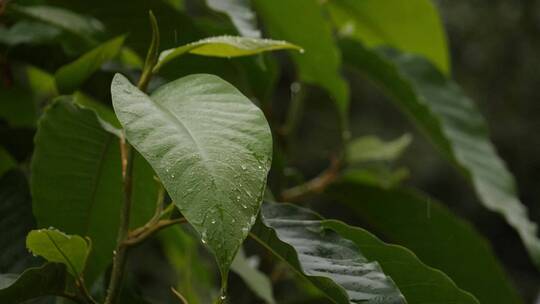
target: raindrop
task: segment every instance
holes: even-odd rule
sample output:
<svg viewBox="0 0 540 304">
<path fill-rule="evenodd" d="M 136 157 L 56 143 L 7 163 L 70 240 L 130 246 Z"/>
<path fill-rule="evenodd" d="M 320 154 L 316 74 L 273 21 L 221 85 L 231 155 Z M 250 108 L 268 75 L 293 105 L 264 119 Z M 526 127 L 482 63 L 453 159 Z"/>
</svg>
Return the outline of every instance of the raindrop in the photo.
<svg viewBox="0 0 540 304">
<path fill-rule="evenodd" d="M 171 174 L 171 178 L 174 179 L 175 177 L 175 175 L 173 174 Z"/>
<path fill-rule="evenodd" d="M 258 169 L 263 169 L 262 166 L 261 167 L 259 164 Z"/>
<path fill-rule="evenodd" d="M 206 232 L 202 232 L 202 236 L 201 241 L 203 244 L 207 244 L 206 237 Z"/>
<path fill-rule="evenodd" d="M 206 240 L 203 238 L 202 237 L 201 242 L 204 244 L 206 244 Z"/>
<path fill-rule="evenodd" d="M 227 298 L 226 295 L 221 295 L 220 298 L 221 300 L 225 300 Z"/>
<path fill-rule="evenodd" d="M 238 202 L 240 200 L 240 196 L 238 196 L 236 198 Z"/>
<path fill-rule="evenodd" d="M 244 204 L 240 205 L 245 209 L 247 209 L 247 206 Z"/>
<path fill-rule="evenodd" d="M 241 165 L 241 168 L 244 170 L 248 169 L 247 168 L 245 165 Z"/>
<path fill-rule="evenodd" d="M 236 222 L 234 218 L 233 220 L 232 218 L 231 223 L 235 223 Z"/>
<path fill-rule="evenodd" d="M 215 224 L 216 222 L 215 218 L 214 220 L 211 221 L 212 224 Z"/>
<path fill-rule="evenodd" d="M 302 55 L 303 53 L 304 55 L 305 51 L 304 49 L 300 49 L 299 51 Z"/>
</svg>

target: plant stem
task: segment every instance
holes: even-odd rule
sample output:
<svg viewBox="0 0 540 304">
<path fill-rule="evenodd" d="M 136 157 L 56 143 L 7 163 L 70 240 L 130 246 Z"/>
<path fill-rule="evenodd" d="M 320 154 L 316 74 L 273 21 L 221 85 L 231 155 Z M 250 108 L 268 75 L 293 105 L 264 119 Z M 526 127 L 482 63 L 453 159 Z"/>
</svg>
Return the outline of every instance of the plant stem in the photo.
<svg viewBox="0 0 540 304">
<path fill-rule="evenodd" d="M 141 230 L 138 234 L 132 234 L 129 238 L 124 241 L 124 246 L 133 246 L 142 242 L 148 238 L 155 233 L 163 229 L 173 225 L 187 222 L 186 218 L 179 218 L 177 219 L 171 219 L 161 220 L 150 226 L 145 229 Z"/>
</svg>

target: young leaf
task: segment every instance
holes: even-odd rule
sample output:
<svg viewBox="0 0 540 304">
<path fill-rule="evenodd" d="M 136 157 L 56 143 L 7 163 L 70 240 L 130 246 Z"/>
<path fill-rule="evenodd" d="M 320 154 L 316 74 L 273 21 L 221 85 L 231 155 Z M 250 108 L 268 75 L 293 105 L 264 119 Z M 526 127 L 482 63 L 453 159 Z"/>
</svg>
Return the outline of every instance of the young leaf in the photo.
<svg viewBox="0 0 540 304">
<path fill-rule="evenodd" d="M 175 48 L 163 51 L 160 55 L 157 65 L 154 67 L 154 71 L 158 70 L 165 64 L 170 61 L 187 53 L 204 56 L 229 58 L 234 57 L 248 56 L 270 51 L 290 49 L 299 51 L 303 50 L 298 46 L 284 41 L 265 39 L 259 39 L 246 37 L 226 36 L 220 36 L 216 37 L 210 37 Z"/>
<path fill-rule="evenodd" d="M 112 59 L 118 54 L 123 44 L 125 38 L 124 36 L 120 36 L 102 44 L 101 45 L 86 53 L 76 60 L 62 67 L 56 71 L 55 76 L 56 83 L 58 90 L 62 93 L 71 93 L 84 83 L 84 81 L 99 69 L 103 64 Z"/>
<path fill-rule="evenodd" d="M 255 14 L 251 9 L 249 0 L 206 0 L 207 5 L 214 10 L 227 14 L 241 35 L 246 37 L 261 38 L 261 32 L 257 29 L 256 18 Z"/>
<path fill-rule="evenodd" d="M 84 270 L 91 246 L 89 241 L 77 235 L 68 235 L 56 229 L 42 229 L 38 230 L 32 230 L 28 235 L 26 241 L 27 248 L 35 255 L 41 256 L 50 262 L 65 264 L 67 270 L 72 276 L 77 277 L 81 276 Z"/>
<path fill-rule="evenodd" d="M 348 144 L 347 151 L 347 160 L 352 163 L 371 161 L 391 161 L 397 159 L 408 146 L 412 140 L 411 136 L 409 134 L 405 134 L 398 138 L 384 143 L 380 138 L 373 136 L 367 136 L 351 140 Z"/>
<path fill-rule="evenodd" d="M 377 0 L 334 0 L 326 2 L 332 20 L 338 28 L 341 35 L 347 37 L 357 39 L 369 47 L 382 46 L 390 46 L 408 52 L 424 56 L 437 66 L 444 73 L 449 74 L 449 57 L 446 37 L 442 22 L 435 6 L 430 0 L 387 0 L 383 1 Z"/>
<path fill-rule="evenodd" d="M 264 203 L 261 210 L 261 221 L 258 221 L 252 232 L 255 239 L 274 254 L 292 266 L 300 275 L 304 276 L 323 292 L 326 297 L 338 304 L 353 303 L 405 303 L 403 296 L 392 280 L 383 273 L 378 263 L 364 257 L 359 249 L 351 242 L 330 231 L 324 230 L 324 220 L 312 211 L 289 204 L 265 203 Z"/>
<path fill-rule="evenodd" d="M 339 51 L 335 44 L 331 29 L 327 22 L 319 5 L 316 0 L 297 0 L 293 1 L 287 0 L 257 0 L 252 3 L 265 25 L 271 37 L 286 40 L 301 46 L 306 50 L 305 54 L 292 54 L 292 58 L 299 71 L 300 80 L 308 83 L 321 86 L 329 92 L 344 118 L 348 107 L 349 100 L 347 84 L 340 74 L 341 62 Z"/>
<path fill-rule="evenodd" d="M 268 304 L 275 304 L 276 302 L 273 295 L 273 291 L 272 284 L 269 278 L 255 267 L 251 263 L 244 253 L 244 250 L 240 249 L 237 254 L 231 266 L 231 270 L 240 276 L 244 281 L 247 286 L 258 296 Z"/>
<path fill-rule="evenodd" d="M 261 203 L 268 171 L 270 167 L 272 150 L 272 139 L 269 127 L 262 112 L 234 87 L 216 76 L 201 74 L 188 76 L 162 86 L 149 97 L 130 83 L 124 76 L 117 74 L 114 78 L 111 86 L 113 105 L 118 118 L 124 127 L 128 140 L 148 161 L 153 167 L 175 204 L 186 218 L 202 236 L 202 241 L 207 244 L 216 256 L 225 284 L 229 267 L 241 244 L 253 224 Z"/>
<path fill-rule="evenodd" d="M 486 239 L 477 232 L 473 226 L 453 214 L 441 203 L 431 198 L 411 190 L 403 189 L 384 189 L 374 186 L 369 186 L 353 178 L 347 178 L 330 189 L 329 195 L 340 203 L 346 206 L 354 216 L 364 219 L 375 231 L 379 232 L 391 241 L 409 248 L 425 263 L 443 271 L 451 277 L 459 287 L 470 292 L 482 303 L 523 303 L 515 289 L 512 285 Z M 402 288 L 402 292 L 406 293 L 406 288 Z M 399 285 L 396 277 L 392 276 Z"/>
<path fill-rule="evenodd" d="M 40 121 L 35 139 L 35 149 L 32 161 L 32 171 L 31 188 L 33 200 L 33 209 L 39 228 L 52 226 L 67 233 L 88 236 L 93 242 L 85 277 L 89 285 L 106 268 L 112 258 L 112 252 L 116 245 L 116 233 L 119 223 L 120 206 L 122 199 L 122 186 L 119 138 L 105 129 L 94 111 L 82 107 L 74 103 L 71 97 L 65 97 L 57 100 L 49 107 Z M 152 170 L 140 155 L 135 155 L 135 165 L 133 193 L 132 227 L 142 225 L 152 215 L 157 195 L 156 184 L 153 178 Z"/>
<path fill-rule="evenodd" d="M 356 43 L 344 41 L 342 45 L 344 56 L 350 65 L 359 69 L 391 96 L 393 101 L 419 125 L 441 152 L 454 163 L 472 184 L 485 207 L 503 215 L 509 224 L 514 227 L 521 237 L 533 261 L 540 267 L 540 240 L 537 236 L 537 225 L 529 220 L 527 208 L 517 198 L 515 182 L 513 177 L 497 154 L 495 148 L 489 139 L 489 133 L 486 123 L 475 105 L 454 82 L 450 81 L 431 64 L 421 57 L 393 52 L 381 52 L 371 51 Z"/>
<path fill-rule="evenodd" d="M 59 295 L 64 291 L 66 283 L 66 273 L 65 266 L 61 264 L 53 264 L 49 263 L 37 268 L 30 268 L 26 270 L 21 274 L 0 274 L 0 303 L 22 303 L 28 300 L 49 295 Z"/>
</svg>

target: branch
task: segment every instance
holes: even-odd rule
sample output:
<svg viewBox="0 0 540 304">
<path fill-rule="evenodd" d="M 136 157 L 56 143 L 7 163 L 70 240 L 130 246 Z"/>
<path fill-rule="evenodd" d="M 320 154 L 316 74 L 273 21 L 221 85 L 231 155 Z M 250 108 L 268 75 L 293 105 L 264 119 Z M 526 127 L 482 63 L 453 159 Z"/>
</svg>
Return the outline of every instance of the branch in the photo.
<svg viewBox="0 0 540 304">
<path fill-rule="evenodd" d="M 148 238 L 155 233 L 163 229 L 173 225 L 187 222 L 186 218 L 179 218 L 177 219 L 169 219 L 157 221 L 154 225 L 149 226 L 145 229 L 138 229 L 131 233 L 127 239 L 123 243 L 126 247 L 133 246 L 142 242 Z"/>
<path fill-rule="evenodd" d="M 334 156 L 331 160 L 330 166 L 316 177 L 309 181 L 305 183 L 283 191 L 281 194 L 281 199 L 286 202 L 296 202 L 301 200 L 313 194 L 321 193 L 339 177 L 339 170 L 341 166 L 341 160 L 335 157 Z"/>
</svg>

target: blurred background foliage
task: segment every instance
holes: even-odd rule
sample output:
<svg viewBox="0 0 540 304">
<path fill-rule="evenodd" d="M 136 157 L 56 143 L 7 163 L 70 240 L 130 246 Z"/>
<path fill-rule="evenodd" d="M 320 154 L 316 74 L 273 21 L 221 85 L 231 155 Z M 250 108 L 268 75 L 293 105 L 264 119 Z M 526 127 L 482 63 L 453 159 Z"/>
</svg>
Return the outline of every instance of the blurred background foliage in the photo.
<svg viewBox="0 0 540 304">
<path fill-rule="evenodd" d="M 522 202 L 529 207 L 531 220 L 540 221 L 540 110 L 540 1 L 480 0 L 437 0 L 436 4 L 441 13 L 449 41 L 452 75 L 479 106 L 491 129 L 491 137 L 498 151 L 516 178 Z M 297 76 L 290 59 L 284 54 L 229 60 L 214 59 L 188 55 L 186 60 L 177 61 L 166 67 L 152 86 L 192 73 L 214 73 L 231 82 L 270 113 L 269 120 L 284 125 L 293 124 L 296 131 L 275 137 L 284 151 L 277 151 L 274 161 L 274 167 L 285 166 L 284 170 L 273 170 L 270 184 L 275 193 L 313 177 L 327 167 L 328 159 L 340 144 L 339 115 L 325 91 L 314 86 L 296 83 Z M 346 69 L 345 74 L 350 83 L 351 108 L 350 119 L 352 137 L 375 135 L 387 140 L 399 138 L 406 132 L 410 134 L 411 143 L 397 162 L 384 161 L 373 165 L 389 184 L 397 180 L 418 188 L 447 205 L 449 209 L 466 219 L 490 241 L 496 255 L 502 262 L 514 285 L 527 303 L 533 303 L 537 295 L 540 278 L 517 235 L 500 216 L 488 211 L 479 204 L 471 188 L 412 125 L 406 117 L 392 105 L 382 93 L 357 73 Z M 129 3 L 127 11 L 125 2 L 98 0 L 92 1 L 50 0 L 46 4 L 61 6 L 100 20 L 108 31 L 97 34 L 99 41 L 128 33 L 127 42 L 131 49 L 142 56 L 147 46 L 150 35 L 146 12 L 151 8 L 159 20 L 163 49 L 213 35 L 235 34 L 234 26 L 226 16 L 210 9 L 201 1 L 174 0 L 160 1 L 134 0 Z M 192 303 L 206 303 L 217 294 L 214 262 L 190 231 L 176 229 L 164 231 L 158 238 L 136 249 L 131 257 L 128 291 L 153 299 L 157 303 L 174 303 L 175 299 L 166 286 L 177 286 Z M 59 33 L 43 27 L 43 42 L 36 45 L 22 43 L 2 51 L 3 58 L 28 63 L 50 73 L 87 50 L 87 46 L 76 43 L 71 33 Z M 274 290 L 278 303 L 326 303 L 309 285 L 293 276 L 284 266 L 270 267 L 276 261 L 249 240 L 246 245 L 249 263 L 261 266 L 275 284 Z M 30 116 L 11 123 L 9 117 L 0 117 L 0 144 L 24 166 L 28 164 L 32 150 L 36 113 L 25 111 Z M 92 76 L 81 91 L 91 92 L 93 98 L 107 103 L 110 99 L 109 86 L 112 75 L 118 68 L 113 62 Z M 326 216 L 337 218 L 362 227 L 373 227 L 341 204 L 328 203 L 327 199 L 314 198 L 307 203 Z M 245 288 L 246 281 L 233 274 L 231 296 L 241 303 L 260 303 L 259 299 Z M 25 70 L 1 61 L 3 81 L 26 83 Z M 303 114 L 290 119 L 288 110 L 291 103 L 295 104 Z M 28 94 L 18 87 L 0 94 Z M 41 4 L 42 0 L 18 0 L 18 4 Z M 169 246 L 161 240 L 173 240 L 182 246 Z M 47 97 L 38 95 L 30 97 L 43 102 Z M 430 216 L 430 205 L 426 203 L 426 217 Z M 137 76 L 131 70 L 125 70 L 126 75 Z M 47 95 L 47 87 L 39 91 Z M 0 23 L 11 24 L 11 19 Z"/>
</svg>

